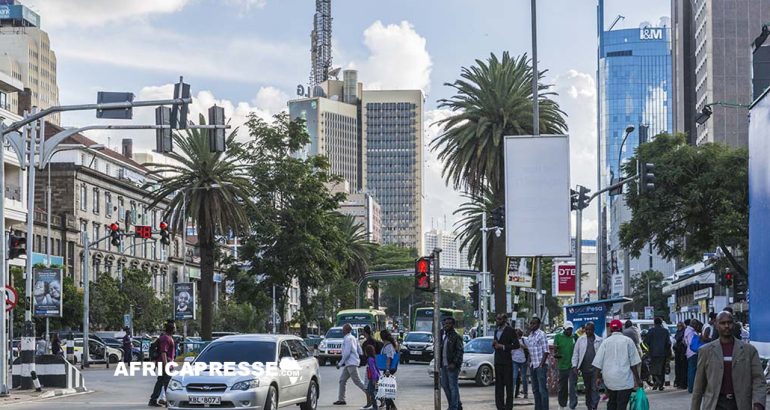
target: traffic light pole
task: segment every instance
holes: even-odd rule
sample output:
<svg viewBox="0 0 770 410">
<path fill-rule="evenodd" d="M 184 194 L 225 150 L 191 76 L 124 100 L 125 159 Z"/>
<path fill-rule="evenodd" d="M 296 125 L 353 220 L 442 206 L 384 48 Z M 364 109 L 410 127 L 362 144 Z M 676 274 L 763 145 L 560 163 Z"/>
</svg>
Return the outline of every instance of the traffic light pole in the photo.
<svg viewBox="0 0 770 410">
<path fill-rule="evenodd" d="M 485 209 L 482 213 L 482 261 L 481 284 L 479 292 L 480 300 L 480 305 L 482 324 L 482 336 L 486 336 L 488 329 L 488 311 L 487 304 L 488 300 L 487 277 L 488 273 L 487 251 L 487 223 L 486 212 Z"/>
<path fill-rule="evenodd" d="M 435 248 L 432 255 L 434 259 L 435 268 L 434 279 L 434 297 L 433 324 L 434 352 L 439 352 L 441 344 L 440 336 L 441 332 L 440 317 L 440 258 L 441 248 Z M 434 357 L 434 410 L 441 410 L 440 370 L 441 364 L 441 357 Z"/>
<path fill-rule="evenodd" d="M 90 248 L 97 245 L 104 240 L 110 238 L 111 234 L 106 235 L 98 239 L 93 243 L 89 241 L 88 232 L 82 232 L 84 249 L 83 254 L 83 270 L 82 275 L 84 294 L 83 316 L 82 320 L 83 324 L 83 348 L 81 360 L 81 368 L 85 368 L 89 367 L 89 335 L 90 289 L 90 279 L 89 275 L 90 265 Z"/>
<path fill-rule="evenodd" d="M 2 306 L 0 306 L 0 397 L 4 397 L 8 396 L 9 392 L 7 384 L 8 374 L 7 370 L 9 364 L 7 350 L 8 345 L 6 337 L 6 300 L 5 302 L 6 272 L 8 243 L 5 231 L 4 205 L 5 195 L 5 175 L 4 171 L 5 163 L 5 139 L 4 135 L 0 135 L 0 292 L 2 292 Z"/>
</svg>

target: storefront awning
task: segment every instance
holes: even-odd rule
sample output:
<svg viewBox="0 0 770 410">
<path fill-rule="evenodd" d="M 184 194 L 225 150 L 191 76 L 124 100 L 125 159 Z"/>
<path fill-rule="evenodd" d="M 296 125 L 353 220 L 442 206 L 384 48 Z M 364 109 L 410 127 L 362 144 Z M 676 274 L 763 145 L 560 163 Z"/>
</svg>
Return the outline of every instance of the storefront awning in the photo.
<svg viewBox="0 0 770 410">
<path fill-rule="evenodd" d="M 664 295 L 669 295 L 686 286 L 699 284 L 704 285 L 711 285 L 715 284 L 715 275 L 710 266 L 708 269 L 670 284 L 663 287 L 662 291 Z"/>
</svg>

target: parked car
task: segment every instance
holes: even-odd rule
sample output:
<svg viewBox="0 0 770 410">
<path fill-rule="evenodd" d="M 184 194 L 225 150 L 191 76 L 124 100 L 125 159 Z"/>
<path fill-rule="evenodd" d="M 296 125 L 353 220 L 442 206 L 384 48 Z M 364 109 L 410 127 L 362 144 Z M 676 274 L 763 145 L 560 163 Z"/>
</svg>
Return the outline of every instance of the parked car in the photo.
<svg viewBox="0 0 770 410">
<path fill-rule="evenodd" d="M 429 362 L 433 357 L 433 348 L 434 340 L 431 332 L 421 331 L 414 331 L 407 333 L 401 346 L 400 353 L 401 361 L 404 363 L 408 363 L 412 360 L 417 361 L 422 361 Z"/>
<path fill-rule="evenodd" d="M 328 363 L 335 365 L 341 359 L 343 334 L 341 325 L 338 327 L 333 327 L 328 330 L 323 340 L 319 344 L 316 356 L 319 363 L 322 366 Z M 352 329 L 352 334 L 357 338 L 358 334 L 356 329 Z"/>
<path fill-rule="evenodd" d="M 118 349 L 108 346 L 103 343 L 93 339 L 89 340 L 89 363 L 105 363 L 105 360 L 109 360 L 110 363 L 117 363 L 122 360 L 123 354 L 122 349 Z M 83 344 L 83 338 L 76 338 L 74 341 L 74 364 L 82 362 Z"/>
<path fill-rule="evenodd" d="M 237 335 L 240 333 L 236 332 L 227 332 L 221 331 L 223 332 L 213 332 L 211 333 L 212 337 L 212 340 L 215 340 L 222 337 L 227 336 L 233 335 Z"/>
<path fill-rule="evenodd" d="M 263 372 L 263 376 L 257 378 L 253 375 L 244 376 L 236 374 L 231 376 L 210 374 L 174 376 L 167 387 L 167 401 L 169 409 L 188 409 L 206 407 L 273 410 L 290 405 L 299 405 L 302 410 L 316 410 L 318 403 L 320 380 L 318 363 L 310 354 L 305 344 L 299 337 L 287 335 L 253 334 L 228 336 L 213 341 L 195 358 L 185 359 L 192 364 L 217 362 L 280 363 L 291 363 L 294 359 L 299 373 Z"/>
<path fill-rule="evenodd" d="M 474 380 L 477 386 L 490 386 L 494 381 L 494 350 L 492 346 L 493 339 L 490 335 L 486 337 L 479 337 L 470 341 L 464 348 L 463 364 L 458 377 L 461 380 Z M 434 361 L 432 360 L 429 365 L 428 374 L 433 378 Z"/>
</svg>

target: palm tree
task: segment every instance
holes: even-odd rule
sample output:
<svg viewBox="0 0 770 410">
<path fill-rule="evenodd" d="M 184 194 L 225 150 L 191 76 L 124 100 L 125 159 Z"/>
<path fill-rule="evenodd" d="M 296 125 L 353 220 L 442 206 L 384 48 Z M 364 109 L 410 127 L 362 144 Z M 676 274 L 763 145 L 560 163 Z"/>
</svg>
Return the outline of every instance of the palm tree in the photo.
<svg viewBox="0 0 770 410">
<path fill-rule="evenodd" d="M 445 84 L 455 89 L 456 93 L 452 98 L 439 100 L 439 107 L 451 109 L 455 114 L 438 122 L 443 128 L 443 133 L 431 142 L 432 149 L 438 151 L 438 158 L 444 162 L 443 176 L 455 189 L 468 191 L 472 195 L 478 195 L 489 188 L 495 206 L 504 204 L 504 167 L 503 144 L 505 135 L 527 135 L 533 133 L 533 99 L 532 88 L 533 70 L 526 54 L 514 59 L 505 51 L 501 60 L 493 53 L 486 61 L 476 60 L 476 65 L 461 70 L 461 79 Z M 566 131 L 564 116 L 557 103 L 550 98 L 556 94 L 548 91 L 549 85 L 539 84 L 539 121 L 541 134 L 560 134 Z M 492 270 L 496 284 L 504 282 L 504 238 L 492 238 Z M 495 286 L 496 311 L 505 311 L 505 286 Z M 544 77 L 544 71 L 538 73 L 538 81 Z"/>
<path fill-rule="evenodd" d="M 339 214 L 339 227 L 342 235 L 344 255 L 341 255 L 347 270 L 346 274 L 350 280 L 357 281 L 367 272 L 369 260 L 371 259 L 374 246 L 368 239 L 368 234 L 362 224 L 356 221 L 353 216 Z"/>
<path fill-rule="evenodd" d="M 455 226 L 459 228 L 457 238 L 460 242 L 460 251 L 468 249 L 468 264 L 478 269 L 481 269 L 481 239 L 480 230 L 482 226 L 481 221 L 481 215 L 485 210 L 489 215 L 494 207 L 494 202 L 491 191 L 485 187 L 480 195 L 468 194 L 462 195 L 467 199 L 454 213 L 454 215 L 461 215 L 461 219 L 456 222 Z M 488 238 L 488 246 L 492 238 Z"/>
<path fill-rule="evenodd" d="M 178 151 L 166 154 L 175 164 L 144 164 L 151 168 L 149 175 L 159 176 L 159 180 L 148 184 L 147 188 L 153 188 L 157 183 L 157 188 L 148 195 L 152 207 L 165 200 L 169 202 L 164 214 L 164 220 L 171 219 L 169 224 L 173 232 L 182 232 L 189 217 L 197 227 L 197 238 L 200 251 L 200 268 L 201 336 L 203 340 L 210 340 L 212 328 L 213 290 L 213 276 L 215 265 L 216 235 L 239 234 L 248 230 L 247 207 L 252 206 L 252 184 L 242 165 L 246 158 L 235 139 L 236 130 L 229 134 L 226 143 L 229 151 L 222 153 L 210 153 L 207 131 L 187 128 L 183 134 L 176 133 L 172 139 Z M 199 123 L 204 124 L 205 120 L 201 115 Z"/>
</svg>

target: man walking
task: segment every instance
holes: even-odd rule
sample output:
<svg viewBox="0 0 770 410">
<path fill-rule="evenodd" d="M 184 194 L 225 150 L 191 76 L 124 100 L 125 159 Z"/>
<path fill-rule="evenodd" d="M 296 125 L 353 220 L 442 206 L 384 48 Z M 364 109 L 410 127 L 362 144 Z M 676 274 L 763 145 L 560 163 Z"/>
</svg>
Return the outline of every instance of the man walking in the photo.
<svg viewBox="0 0 770 410">
<path fill-rule="evenodd" d="M 512 410 L 513 406 L 513 399 L 514 391 L 513 380 L 512 351 L 520 347 L 518 339 L 513 328 L 508 325 L 507 320 L 507 315 L 504 313 L 498 313 L 496 317 L 496 322 L 497 328 L 494 334 L 493 340 L 495 377 L 495 396 L 496 406 L 498 410 Z"/>
<path fill-rule="evenodd" d="M 337 405 L 346 405 L 345 397 L 346 393 L 346 386 L 348 379 L 352 379 L 353 383 L 368 396 L 366 388 L 361 380 L 357 370 L 359 366 L 362 353 L 361 348 L 356 339 L 352 334 L 352 325 L 345 323 L 343 327 L 342 355 L 340 360 L 336 366 L 338 370 L 341 366 L 343 368 L 339 381 L 338 400 L 332 404 Z"/>
<path fill-rule="evenodd" d="M 673 349 L 675 356 L 675 375 L 674 386 L 680 389 L 687 389 L 687 362 L 686 353 L 687 347 L 684 338 L 685 329 L 689 323 L 689 318 L 686 324 L 681 321 L 677 323 L 677 330 L 675 334 L 675 344 Z"/>
<path fill-rule="evenodd" d="M 641 362 L 636 346 L 631 339 L 623 335 L 623 323 L 618 320 L 613 320 L 610 324 L 611 335 L 601 343 L 592 364 L 596 369 L 596 384 L 597 388 L 602 382 L 606 387 L 609 398 L 607 410 L 626 410 L 631 394 L 636 387 L 643 387 L 638 371 L 638 366 Z"/>
<path fill-rule="evenodd" d="M 520 347 L 512 351 L 513 371 L 513 383 L 515 387 L 514 397 L 519 399 L 520 386 L 523 385 L 523 397 L 528 399 L 528 384 L 527 377 L 528 365 L 527 365 L 529 353 L 526 346 L 526 341 L 521 330 L 522 329 L 515 329 L 516 335 L 519 341 Z"/>
<path fill-rule="evenodd" d="M 653 328 L 649 330 L 646 336 L 646 342 L 649 347 L 651 361 L 650 370 L 653 380 L 653 390 L 657 389 L 664 390 L 665 376 L 665 369 L 666 361 L 670 360 L 671 354 L 670 332 L 662 327 L 662 318 L 655 316 Z"/>
<path fill-rule="evenodd" d="M 530 321 L 530 335 L 527 340 L 527 344 L 530 354 L 532 373 L 532 386 L 535 402 L 535 410 L 548 410 L 548 399 L 547 376 L 548 372 L 547 359 L 549 352 L 546 334 L 540 329 L 541 323 L 539 317 L 533 317 Z"/>
<path fill-rule="evenodd" d="M 576 390 L 577 378 L 575 372 L 572 371 L 572 358 L 575 345 L 575 340 L 573 336 L 573 325 L 570 321 L 566 321 L 563 326 L 563 332 L 556 335 L 554 339 L 555 357 L 557 360 L 557 367 L 559 374 L 559 381 L 558 394 L 559 410 L 564 410 L 568 403 L 569 397 L 569 408 L 574 410 L 577 405 L 577 397 Z"/>
<path fill-rule="evenodd" d="M 684 340 L 687 347 L 686 353 L 687 361 L 687 384 L 688 392 L 692 394 L 694 380 L 695 378 L 698 360 L 698 351 L 700 344 L 700 337 L 699 333 L 702 326 L 699 321 L 695 319 L 691 319 L 689 324 L 685 330 Z"/>
<path fill-rule="evenodd" d="M 162 390 L 166 389 L 171 378 L 166 372 L 166 365 L 174 360 L 176 351 L 173 336 L 175 332 L 175 323 L 172 321 L 167 321 L 164 327 L 164 333 L 157 339 L 159 356 L 158 354 L 157 362 L 162 363 L 163 368 L 158 376 L 149 401 L 148 406 L 153 407 L 163 407 L 165 403 L 158 400 Z"/>
<path fill-rule="evenodd" d="M 593 364 L 597 351 L 602 342 L 602 337 L 595 335 L 595 324 L 592 322 L 587 322 L 584 327 L 585 334 L 577 340 L 572 357 L 573 372 L 576 376 L 579 371 L 582 375 L 584 383 L 586 407 L 590 410 L 596 410 L 599 402 L 599 394 L 598 389 L 595 383 L 595 376 Z"/>
<path fill-rule="evenodd" d="M 440 378 L 442 387 L 447 398 L 448 406 L 448 410 L 460 410 L 460 405 L 459 382 L 458 383 L 459 372 L 463 362 L 463 344 L 462 337 L 454 330 L 455 320 L 452 316 L 444 319 L 444 326 L 441 333 L 440 356 L 442 363 L 440 374 Z"/>
<path fill-rule="evenodd" d="M 129 326 L 125 326 L 123 329 L 125 333 L 122 339 L 123 361 L 125 363 L 130 363 L 132 359 L 133 346 L 132 339 Z"/>
<path fill-rule="evenodd" d="M 716 316 L 716 327 L 720 339 L 711 342 L 700 348 L 698 354 L 699 358 L 697 371 L 695 379 L 691 404 L 691 410 L 731 410 L 744 409 L 763 410 L 766 405 L 766 383 L 758 353 L 755 347 L 734 337 L 734 322 L 732 314 L 723 311 Z"/>
</svg>

